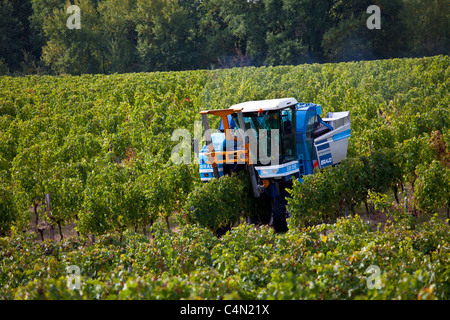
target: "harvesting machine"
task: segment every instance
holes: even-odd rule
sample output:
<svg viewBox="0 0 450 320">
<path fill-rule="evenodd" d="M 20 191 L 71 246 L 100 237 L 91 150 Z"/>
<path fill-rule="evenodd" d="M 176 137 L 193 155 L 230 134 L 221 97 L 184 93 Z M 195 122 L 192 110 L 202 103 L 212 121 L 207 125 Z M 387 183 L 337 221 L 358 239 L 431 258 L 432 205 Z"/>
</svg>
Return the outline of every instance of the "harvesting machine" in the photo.
<svg viewBox="0 0 450 320">
<path fill-rule="evenodd" d="M 322 168 L 338 164 L 346 157 L 349 138 L 351 134 L 349 112 L 329 112 L 325 118 L 321 118 L 321 105 L 309 103 L 300 103 L 294 98 L 268 100 L 250 101 L 234 105 L 227 109 L 200 111 L 205 132 L 205 145 L 198 151 L 200 180 L 207 182 L 212 179 L 218 179 L 223 175 L 242 170 L 248 170 L 254 196 L 261 201 L 268 200 L 270 212 L 268 223 L 272 225 L 277 232 L 287 232 L 286 188 L 292 186 L 292 178 L 302 181 L 302 176 L 312 174 L 315 167 Z M 208 114 L 221 117 L 218 132 L 212 133 L 208 121 Z"/>
</svg>

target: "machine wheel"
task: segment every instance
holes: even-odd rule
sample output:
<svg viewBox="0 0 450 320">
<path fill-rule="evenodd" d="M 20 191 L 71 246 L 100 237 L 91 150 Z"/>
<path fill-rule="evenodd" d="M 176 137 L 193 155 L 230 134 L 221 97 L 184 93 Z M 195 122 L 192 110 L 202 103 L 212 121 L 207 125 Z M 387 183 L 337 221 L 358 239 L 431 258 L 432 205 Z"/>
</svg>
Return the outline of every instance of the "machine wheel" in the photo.
<svg viewBox="0 0 450 320">
<path fill-rule="evenodd" d="M 256 206 L 255 215 L 248 218 L 248 222 L 251 224 L 260 225 L 266 225 L 270 223 L 271 215 L 271 200 L 269 196 L 263 193 L 262 193 L 259 198 L 256 202 Z"/>
<path fill-rule="evenodd" d="M 274 230 L 277 232 L 284 233 L 288 231 L 287 223 L 286 218 L 286 206 L 287 202 L 284 196 L 282 195 L 278 195 L 274 200 L 272 208 L 272 214 Z"/>
<path fill-rule="evenodd" d="M 231 230 L 231 225 L 229 225 L 231 224 L 220 227 L 217 229 L 215 231 L 216 236 L 219 238 L 226 234 L 227 232 Z"/>
</svg>

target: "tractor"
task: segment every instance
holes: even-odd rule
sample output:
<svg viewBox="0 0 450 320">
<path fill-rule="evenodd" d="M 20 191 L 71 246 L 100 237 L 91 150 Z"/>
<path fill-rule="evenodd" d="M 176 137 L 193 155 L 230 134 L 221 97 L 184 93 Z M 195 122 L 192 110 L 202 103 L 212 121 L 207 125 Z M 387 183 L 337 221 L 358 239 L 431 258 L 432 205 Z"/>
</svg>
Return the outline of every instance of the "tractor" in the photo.
<svg viewBox="0 0 450 320">
<path fill-rule="evenodd" d="M 254 197 L 261 201 L 266 201 L 267 214 L 265 223 L 271 224 L 276 232 L 286 232 L 289 215 L 286 208 L 288 194 L 286 189 L 292 187 L 292 179 L 298 179 L 301 183 L 304 175 L 313 174 L 315 168 L 320 169 L 338 164 L 346 158 L 349 138 L 351 134 L 349 112 L 329 112 L 325 118 L 321 118 L 321 106 L 313 103 L 300 103 L 294 98 L 275 99 L 243 102 L 232 106 L 227 109 L 200 111 L 205 132 L 205 143 L 198 152 L 200 179 L 205 182 L 219 178 L 224 175 L 243 170 L 248 171 Z M 219 128 L 213 133 L 209 125 L 208 114 L 221 117 Z M 249 223 L 256 223 L 255 219 L 249 219 Z"/>
</svg>

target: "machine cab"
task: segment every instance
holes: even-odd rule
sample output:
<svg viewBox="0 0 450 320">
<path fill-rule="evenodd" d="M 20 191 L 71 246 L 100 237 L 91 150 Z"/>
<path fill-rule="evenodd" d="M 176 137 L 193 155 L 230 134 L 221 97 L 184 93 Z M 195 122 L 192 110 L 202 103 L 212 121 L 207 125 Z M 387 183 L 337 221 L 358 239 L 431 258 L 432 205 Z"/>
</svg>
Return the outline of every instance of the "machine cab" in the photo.
<svg viewBox="0 0 450 320">
<path fill-rule="evenodd" d="M 255 136 L 257 143 L 258 154 L 254 156 L 254 165 L 266 165 L 270 163 L 276 163 L 283 164 L 297 159 L 296 136 L 295 130 L 296 126 L 295 106 L 297 101 L 291 97 L 287 99 L 276 99 L 261 101 L 252 101 L 239 104 L 231 108 L 242 109 L 244 128 L 240 128 L 237 119 L 237 114 L 232 115 L 234 121 L 237 125 L 237 129 L 244 129 L 244 131 L 252 130 Z"/>
</svg>

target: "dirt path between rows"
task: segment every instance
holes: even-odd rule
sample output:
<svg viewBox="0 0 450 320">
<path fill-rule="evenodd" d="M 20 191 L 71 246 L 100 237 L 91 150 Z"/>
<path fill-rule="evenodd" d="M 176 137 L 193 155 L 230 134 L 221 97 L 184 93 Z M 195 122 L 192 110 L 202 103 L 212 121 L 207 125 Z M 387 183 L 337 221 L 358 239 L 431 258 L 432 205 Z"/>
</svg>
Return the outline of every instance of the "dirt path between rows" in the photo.
<svg viewBox="0 0 450 320">
<path fill-rule="evenodd" d="M 362 213 L 358 213 L 362 220 L 371 224 L 373 231 L 377 230 L 378 225 L 380 224 L 381 230 L 386 223 L 389 219 L 385 214 L 381 213 L 370 214 Z M 50 226 L 45 218 L 47 214 L 45 210 L 44 211 L 38 206 L 38 213 L 39 217 L 38 226 L 42 231 L 42 235 L 45 240 L 51 238 Z M 40 242 L 42 241 L 41 232 L 36 231 L 36 217 L 34 213 L 34 208 L 30 208 L 30 225 L 27 232 L 36 234 L 36 240 Z M 75 229 L 75 224 L 72 222 L 62 227 L 63 239 L 73 238 L 78 236 L 78 235 Z M 59 242 L 61 239 L 58 227 L 54 228 L 54 240 Z M 173 223 L 171 226 L 171 230 L 178 233 L 178 225 Z M 142 229 L 137 231 L 142 234 Z"/>
</svg>

